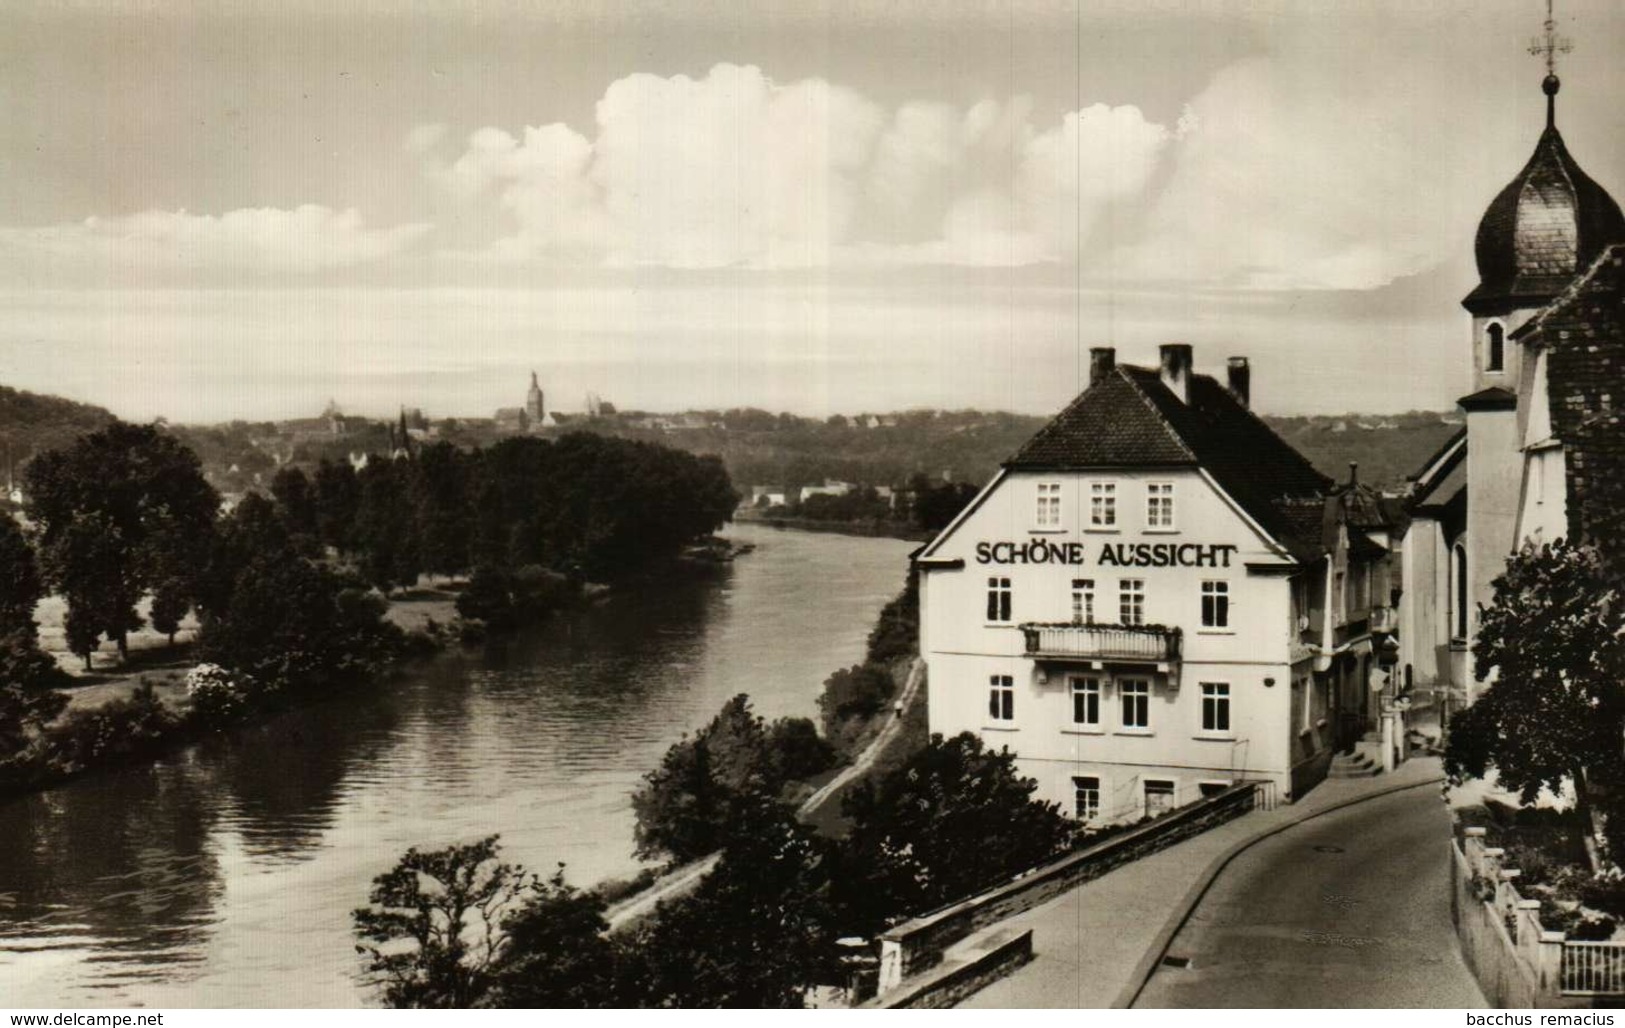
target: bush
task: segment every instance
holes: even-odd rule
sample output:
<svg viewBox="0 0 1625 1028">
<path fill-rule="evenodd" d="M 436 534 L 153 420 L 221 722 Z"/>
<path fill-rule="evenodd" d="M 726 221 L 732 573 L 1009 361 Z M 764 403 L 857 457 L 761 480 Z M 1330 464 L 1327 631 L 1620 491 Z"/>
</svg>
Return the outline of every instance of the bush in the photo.
<svg viewBox="0 0 1625 1028">
<path fill-rule="evenodd" d="M 158 700 L 151 684 L 143 681 L 127 699 L 113 701 L 99 707 L 72 711 L 47 731 L 50 762 L 62 773 L 72 773 L 91 766 L 150 756 L 159 752 L 179 727 L 179 719 Z"/>
<path fill-rule="evenodd" d="M 1055 805 L 1031 799 L 1038 783 L 1017 774 L 1012 753 L 989 751 L 978 737 L 965 732 L 948 740 L 939 736 L 878 782 L 865 782 L 847 794 L 842 807 L 853 823 L 844 856 L 848 869 L 834 883 L 854 928 L 868 935 L 890 920 L 906 918 L 961 899 L 1033 867 L 1070 847 L 1075 825 Z"/>
<path fill-rule="evenodd" d="M 185 683 L 192 705 L 193 718 L 201 725 L 212 727 L 231 725 L 243 721 L 253 708 L 249 681 L 245 676 L 235 675 L 216 664 L 202 663 L 191 669 L 186 676 Z"/>
<path fill-rule="evenodd" d="M 781 782 L 807 779 L 822 773 L 832 767 L 835 761 L 835 748 L 825 739 L 820 736 L 812 722 L 805 718 L 784 718 L 772 723 L 768 733 L 768 747 L 775 777 Z"/>
<path fill-rule="evenodd" d="M 901 658 L 918 656 L 919 619 L 918 571 L 911 567 L 903 591 L 883 608 L 868 638 L 866 664 L 885 666 Z"/>
</svg>

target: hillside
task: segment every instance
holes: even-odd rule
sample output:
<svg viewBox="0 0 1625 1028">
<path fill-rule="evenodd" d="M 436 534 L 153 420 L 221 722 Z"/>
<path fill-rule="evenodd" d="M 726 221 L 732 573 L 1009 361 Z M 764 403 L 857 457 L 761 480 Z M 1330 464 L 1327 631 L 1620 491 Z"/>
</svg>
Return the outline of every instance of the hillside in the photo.
<svg viewBox="0 0 1625 1028">
<path fill-rule="evenodd" d="M 1399 415 L 1378 416 L 1351 414 L 1332 416 L 1264 416 L 1264 420 L 1327 475 L 1340 482 L 1347 479 L 1350 462 L 1358 462 L 1360 480 L 1388 491 L 1403 490 L 1406 480 L 1462 426 L 1459 414 L 1414 411 Z"/>
<path fill-rule="evenodd" d="M 102 427 L 115 418 L 105 409 L 60 398 L 0 386 L 0 462 L 10 459 L 20 464 L 34 454 L 66 445 L 82 434 Z M 0 463 L 0 474 L 8 469 Z"/>
</svg>

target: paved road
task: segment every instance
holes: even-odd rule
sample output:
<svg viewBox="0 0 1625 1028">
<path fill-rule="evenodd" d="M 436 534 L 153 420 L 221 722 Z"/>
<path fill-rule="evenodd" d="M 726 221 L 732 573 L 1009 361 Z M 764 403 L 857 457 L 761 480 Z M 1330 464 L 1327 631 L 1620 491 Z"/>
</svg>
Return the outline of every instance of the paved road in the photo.
<svg viewBox="0 0 1625 1028">
<path fill-rule="evenodd" d="M 1222 873 L 1172 943 L 1167 955 L 1190 960 L 1187 967 L 1160 966 L 1139 998 L 1136 1007 L 1390 1007 L 1481 1008 L 1487 1004 L 1462 959 L 1450 920 L 1448 856 L 1449 816 L 1435 788 L 1420 788 L 1369 801 L 1292 828 L 1245 851 Z"/>
</svg>

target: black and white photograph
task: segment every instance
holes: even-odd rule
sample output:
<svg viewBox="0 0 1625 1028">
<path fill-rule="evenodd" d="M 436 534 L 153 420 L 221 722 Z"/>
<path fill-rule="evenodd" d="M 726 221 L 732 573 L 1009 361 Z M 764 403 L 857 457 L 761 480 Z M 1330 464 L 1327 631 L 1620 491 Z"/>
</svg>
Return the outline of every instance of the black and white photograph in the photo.
<svg viewBox="0 0 1625 1028">
<path fill-rule="evenodd" d="M 419 1008 L 455 1025 L 508 1010 L 1139 1010 L 1165 1024 L 1241 1009 L 1218 1025 L 1288 1026 L 1304 1012 L 1410 1008 L 1401 1025 L 1610 1025 L 1625 1000 L 1625 213 L 1625 5 L 1604 0 L 11 0 L 0 7 L 0 1002 L 8 1027 L 251 1028 Z"/>
</svg>

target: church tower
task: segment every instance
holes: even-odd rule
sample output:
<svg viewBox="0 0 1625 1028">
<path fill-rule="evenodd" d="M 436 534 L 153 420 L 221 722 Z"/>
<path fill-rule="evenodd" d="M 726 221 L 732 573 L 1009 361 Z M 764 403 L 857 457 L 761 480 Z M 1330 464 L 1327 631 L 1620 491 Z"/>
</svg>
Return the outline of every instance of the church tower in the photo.
<svg viewBox="0 0 1625 1028">
<path fill-rule="evenodd" d="M 530 385 L 528 390 L 524 409 L 530 425 L 536 428 L 540 428 L 544 414 L 544 394 L 540 387 L 536 373 L 533 371 Z"/>
<path fill-rule="evenodd" d="M 1555 71 L 1556 55 L 1570 50 L 1568 41 L 1557 36 L 1549 2 L 1544 34 L 1529 49 L 1545 60 L 1546 125 L 1522 171 L 1492 200 L 1478 227 L 1474 248 L 1480 283 L 1462 302 L 1472 322 L 1470 391 L 1458 403 L 1466 414 L 1466 531 L 1450 544 L 1448 589 L 1452 648 L 1469 649 L 1476 634 L 1478 606 L 1493 601 L 1493 582 L 1532 529 L 1524 515 L 1527 495 L 1545 481 L 1545 451 L 1553 447 L 1548 426 L 1547 361 L 1541 349 L 1525 345 L 1520 328 L 1547 308 L 1613 244 L 1625 242 L 1625 216 L 1613 198 L 1575 163 L 1556 125 L 1556 99 L 1561 85 Z"/>
<path fill-rule="evenodd" d="M 1479 223 L 1474 251 L 1481 282 L 1462 302 L 1472 317 L 1473 336 L 1471 393 L 1498 388 L 1515 395 L 1525 372 L 1511 335 L 1555 298 L 1611 244 L 1625 241 L 1625 217 L 1612 197 L 1576 164 L 1556 126 L 1556 100 L 1561 84 L 1555 72 L 1555 55 L 1570 50 L 1569 42 L 1557 36 L 1549 9 L 1544 36 L 1529 49 L 1547 60 L 1547 73 L 1541 85 L 1547 100 L 1546 125 L 1529 160 L 1515 178 L 1495 197 Z"/>
</svg>

